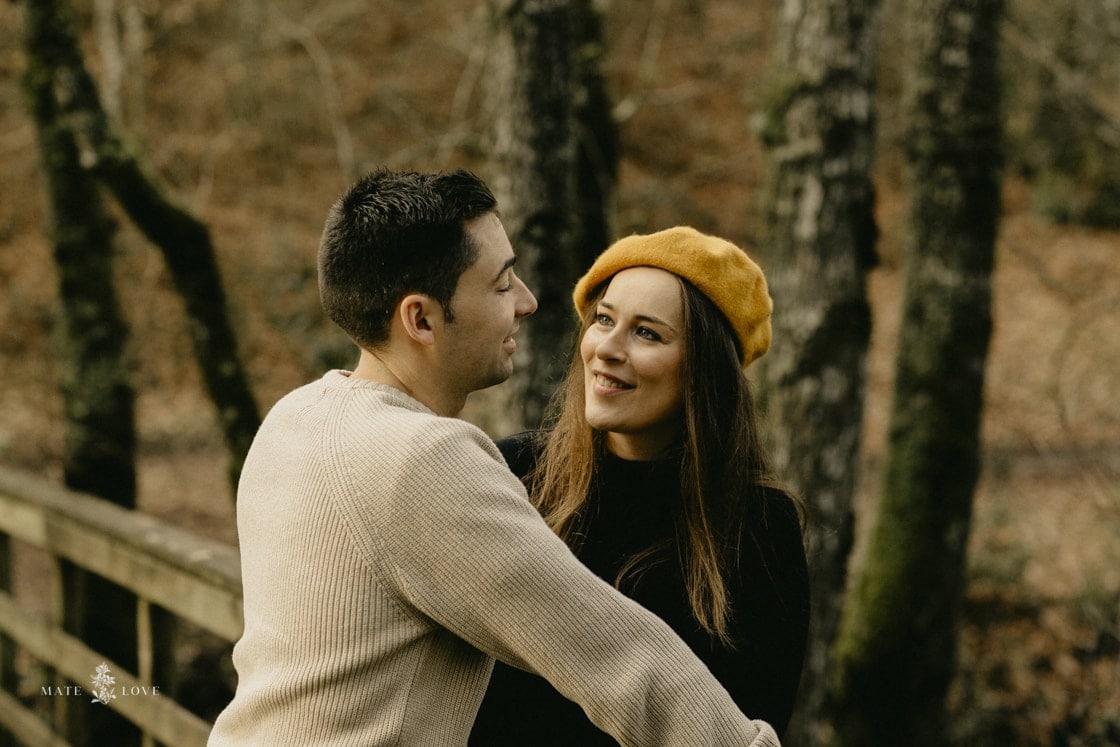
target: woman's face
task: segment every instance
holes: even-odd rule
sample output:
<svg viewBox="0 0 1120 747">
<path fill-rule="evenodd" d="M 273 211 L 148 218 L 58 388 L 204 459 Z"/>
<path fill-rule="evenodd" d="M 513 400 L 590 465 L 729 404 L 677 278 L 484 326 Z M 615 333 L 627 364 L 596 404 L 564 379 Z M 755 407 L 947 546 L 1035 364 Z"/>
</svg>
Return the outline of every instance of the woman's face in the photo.
<svg viewBox="0 0 1120 747">
<path fill-rule="evenodd" d="M 678 437 L 683 400 L 682 371 L 685 349 L 682 289 L 678 277 L 666 271 L 650 267 L 635 267 L 621 271 L 612 278 L 604 295 L 597 305 L 594 320 L 581 339 L 580 352 L 584 367 L 585 417 L 593 429 L 607 432 L 607 445 L 611 452 L 625 459 L 652 459 L 663 453 Z"/>
</svg>

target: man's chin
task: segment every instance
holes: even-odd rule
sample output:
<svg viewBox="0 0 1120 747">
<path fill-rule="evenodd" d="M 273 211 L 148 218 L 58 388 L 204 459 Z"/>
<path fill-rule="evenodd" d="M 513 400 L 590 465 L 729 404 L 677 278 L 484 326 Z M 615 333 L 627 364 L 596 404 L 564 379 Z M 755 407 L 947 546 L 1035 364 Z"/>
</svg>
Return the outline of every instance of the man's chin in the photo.
<svg viewBox="0 0 1120 747">
<path fill-rule="evenodd" d="M 511 360 L 501 371 L 497 371 L 482 381 L 475 391 L 481 391 L 505 382 L 512 376 L 513 368 Z"/>
</svg>

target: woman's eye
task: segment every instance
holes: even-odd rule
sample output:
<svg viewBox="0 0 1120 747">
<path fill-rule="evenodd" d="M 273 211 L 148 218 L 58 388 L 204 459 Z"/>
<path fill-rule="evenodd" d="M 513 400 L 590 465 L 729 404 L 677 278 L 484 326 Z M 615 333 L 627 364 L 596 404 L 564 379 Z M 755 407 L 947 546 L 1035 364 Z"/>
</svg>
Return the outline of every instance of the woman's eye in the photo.
<svg viewBox="0 0 1120 747">
<path fill-rule="evenodd" d="M 609 326 L 614 322 L 608 315 L 601 313 L 597 313 L 594 318 L 595 323 L 601 325 L 605 326 Z"/>
<path fill-rule="evenodd" d="M 661 341 L 661 336 L 650 328 L 644 326 L 637 328 L 636 333 L 639 336 L 652 341 Z"/>
</svg>

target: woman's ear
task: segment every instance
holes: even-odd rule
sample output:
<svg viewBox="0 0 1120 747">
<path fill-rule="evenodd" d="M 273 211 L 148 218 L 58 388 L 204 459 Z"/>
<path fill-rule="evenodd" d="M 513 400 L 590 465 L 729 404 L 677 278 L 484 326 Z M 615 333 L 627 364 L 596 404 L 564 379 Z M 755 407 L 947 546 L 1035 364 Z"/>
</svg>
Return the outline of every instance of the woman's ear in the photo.
<svg viewBox="0 0 1120 747">
<path fill-rule="evenodd" d="M 404 331 L 413 340 L 423 345 L 432 345 L 435 341 L 434 327 L 442 320 L 442 312 L 437 302 L 429 296 L 413 292 L 402 299 L 398 307 L 398 317 Z"/>
</svg>

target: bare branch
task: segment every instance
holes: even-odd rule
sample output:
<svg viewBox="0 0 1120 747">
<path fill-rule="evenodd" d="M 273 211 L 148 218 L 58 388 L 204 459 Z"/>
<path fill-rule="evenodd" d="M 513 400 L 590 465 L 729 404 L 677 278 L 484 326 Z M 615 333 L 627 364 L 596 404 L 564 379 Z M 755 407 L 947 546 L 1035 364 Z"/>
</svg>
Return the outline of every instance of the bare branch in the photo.
<svg viewBox="0 0 1120 747">
<path fill-rule="evenodd" d="M 280 32 L 300 45 L 308 55 L 313 64 L 323 92 L 335 142 L 336 154 L 344 183 L 350 183 L 357 175 L 357 171 L 352 138 L 344 116 L 341 96 L 338 88 L 330 54 L 318 39 L 312 29 L 306 25 L 298 24 L 287 19 L 274 5 L 269 8 L 277 22 Z"/>
<path fill-rule="evenodd" d="M 1110 102 L 1093 90 L 1087 77 L 1062 61 L 1050 48 L 1034 39 L 1022 28 L 1009 20 L 1003 26 L 1002 38 L 1020 54 L 1052 75 L 1061 93 L 1080 102 L 1098 121 L 1098 133 L 1102 140 L 1115 148 L 1120 149 L 1120 113 Z"/>
</svg>

